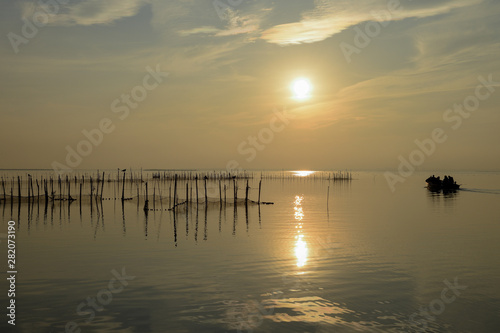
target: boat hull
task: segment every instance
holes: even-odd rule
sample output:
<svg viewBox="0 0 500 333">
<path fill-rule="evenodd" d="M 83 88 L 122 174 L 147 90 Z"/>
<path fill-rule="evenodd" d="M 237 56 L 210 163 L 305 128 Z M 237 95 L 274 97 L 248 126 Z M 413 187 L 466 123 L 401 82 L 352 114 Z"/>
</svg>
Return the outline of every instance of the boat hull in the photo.
<svg viewBox="0 0 500 333">
<path fill-rule="evenodd" d="M 429 183 L 428 181 L 427 186 L 427 188 L 432 191 L 441 191 L 439 190 L 448 191 L 452 191 L 459 190 L 460 186 L 459 184 L 452 184 L 444 186 L 442 184 L 434 183 Z"/>
</svg>

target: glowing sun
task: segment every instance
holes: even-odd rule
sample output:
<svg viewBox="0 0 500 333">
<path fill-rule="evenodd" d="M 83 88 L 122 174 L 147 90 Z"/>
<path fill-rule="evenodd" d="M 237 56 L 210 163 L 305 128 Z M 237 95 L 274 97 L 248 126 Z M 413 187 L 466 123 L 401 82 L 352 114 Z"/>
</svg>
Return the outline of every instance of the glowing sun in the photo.
<svg viewBox="0 0 500 333">
<path fill-rule="evenodd" d="M 305 78 L 298 78 L 293 81 L 291 85 L 291 89 L 294 95 L 293 97 L 296 99 L 300 100 L 304 100 L 310 98 L 310 95 L 313 87 L 309 80 Z"/>
</svg>

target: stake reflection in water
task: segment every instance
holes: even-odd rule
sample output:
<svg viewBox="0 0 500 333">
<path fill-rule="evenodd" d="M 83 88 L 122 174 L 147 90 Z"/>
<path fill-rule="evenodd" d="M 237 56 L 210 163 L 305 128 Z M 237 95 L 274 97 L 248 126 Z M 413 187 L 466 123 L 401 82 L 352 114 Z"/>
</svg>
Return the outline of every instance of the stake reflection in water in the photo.
<svg viewBox="0 0 500 333">
<path fill-rule="evenodd" d="M 304 216 L 302 204 L 303 196 L 296 196 L 294 204 L 294 216 L 296 223 L 295 228 L 297 229 L 297 233 L 295 237 L 296 240 L 295 245 L 295 255 L 297 259 L 297 263 L 296 264 L 299 268 L 304 266 L 307 262 L 308 250 L 307 243 L 304 239 L 303 230 L 303 223 L 302 221 Z"/>
</svg>

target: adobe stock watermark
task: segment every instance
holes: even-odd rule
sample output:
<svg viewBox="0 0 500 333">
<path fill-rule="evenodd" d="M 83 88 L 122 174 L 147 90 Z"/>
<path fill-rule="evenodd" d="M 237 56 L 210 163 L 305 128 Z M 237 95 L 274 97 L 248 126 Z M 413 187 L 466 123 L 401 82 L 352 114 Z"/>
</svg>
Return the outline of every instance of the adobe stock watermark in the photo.
<svg viewBox="0 0 500 333">
<path fill-rule="evenodd" d="M 374 38 L 378 37 L 384 28 L 391 24 L 391 22 L 397 14 L 402 13 L 403 7 L 400 0 L 387 0 L 386 10 L 374 11 L 370 13 L 375 20 L 366 22 L 363 26 L 363 29 L 359 27 L 354 27 L 355 35 L 353 41 L 353 45 L 342 41 L 339 45 L 345 59 L 348 63 L 352 63 L 352 56 L 355 54 L 360 54 L 362 50 L 369 46 Z M 406 0 L 411 1 L 413 0 Z"/>
<path fill-rule="evenodd" d="M 83 162 L 84 158 L 90 155 L 95 147 L 99 146 L 104 141 L 105 135 L 110 134 L 116 129 L 115 122 L 111 119 L 106 117 L 101 119 L 96 127 L 89 130 L 85 129 L 81 131 L 84 138 L 73 147 L 68 144 L 65 148 L 67 153 L 65 159 L 65 164 L 55 161 L 51 163 L 52 168 L 56 174 L 62 174 L 70 171 L 76 168 Z M 142 84 L 134 86 L 129 93 L 123 93 L 120 97 L 113 100 L 110 106 L 111 112 L 117 114 L 119 120 L 123 121 L 128 118 L 132 110 L 137 109 L 140 103 L 146 99 L 149 93 L 158 87 L 169 74 L 161 71 L 159 63 L 154 69 L 149 66 L 145 68 L 148 73 L 143 76 Z"/>
<path fill-rule="evenodd" d="M 448 141 L 448 136 L 443 128 L 435 128 L 430 134 L 428 138 L 421 140 L 416 139 L 414 142 L 417 147 L 406 157 L 399 155 L 398 159 L 400 163 L 397 169 L 397 173 L 386 171 L 384 175 L 391 191 L 394 192 L 398 183 L 403 183 L 415 172 L 416 167 L 420 166 L 432 155 L 436 152 L 438 145 Z M 451 125 L 451 129 L 455 131 L 459 129 L 462 125 L 464 120 L 470 118 L 473 112 L 478 110 L 481 103 L 490 98 L 495 91 L 495 87 L 500 87 L 500 82 L 493 81 L 493 75 L 489 74 L 487 79 L 482 76 L 477 77 L 479 83 L 475 88 L 474 93 L 468 96 L 460 103 L 456 103 L 453 107 L 448 109 L 444 112 L 442 117 L 444 122 Z"/>
<path fill-rule="evenodd" d="M 20 52 L 20 46 L 27 44 L 38 35 L 40 29 L 50 23 L 51 19 L 59 13 L 62 5 L 68 4 L 70 0 L 50 0 L 44 1 L 40 0 L 36 3 L 31 3 L 32 7 L 30 11 L 28 17 L 24 17 L 21 19 L 23 23 L 19 33 L 11 32 L 7 33 L 7 37 L 15 54 Z"/>
<path fill-rule="evenodd" d="M 229 308 L 226 312 L 226 318 L 231 329 L 235 329 L 238 333 L 245 332 L 252 332 L 262 324 L 264 316 L 274 314 L 274 307 L 266 308 L 265 304 L 252 300 L 245 302 L 232 301 L 226 302 Z"/>
<path fill-rule="evenodd" d="M 459 284 L 458 277 L 455 277 L 453 283 L 447 280 L 442 281 L 446 287 L 442 289 L 440 297 L 431 301 L 427 307 L 420 307 L 419 311 L 414 313 L 409 316 L 409 328 L 415 329 L 419 332 L 426 332 L 428 327 L 428 323 L 436 320 L 436 316 L 441 315 L 445 310 L 447 305 L 449 305 L 455 301 L 461 294 L 461 292 L 468 288 L 467 286 Z"/>
<path fill-rule="evenodd" d="M 265 317 L 273 315 L 275 311 L 274 303 L 284 298 L 285 294 L 279 290 L 274 290 L 270 293 L 268 293 L 269 298 L 259 302 L 255 300 L 249 300 L 245 302 L 234 301 L 230 301 L 226 303 L 230 308 L 226 311 L 226 319 L 229 325 L 230 329 L 234 329 L 239 333 L 245 332 L 249 333 L 253 333 L 255 329 L 262 325 Z M 284 289 L 297 290 L 304 286 L 306 281 L 299 275 L 283 274 L 282 279 Z"/>
<path fill-rule="evenodd" d="M 88 316 L 85 320 L 86 324 L 92 322 L 96 316 L 96 311 L 100 312 L 104 310 L 104 306 L 109 305 L 113 299 L 113 295 L 121 293 L 124 289 L 124 287 L 128 286 L 130 281 L 134 280 L 137 277 L 128 275 L 123 267 L 120 273 L 114 269 L 111 272 L 113 276 L 109 281 L 107 287 L 98 291 L 95 297 L 88 297 L 76 307 L 76 312 L 78 315 L 83 317 Z M 65 324 L 65 333 L 80 333 L 82 330 L 76 322 L 72 321 Z"/>
<path fill-rule="evenodd" d="M 235 11 L 237 7 L 238 7 L 244 2 L 249 0 L 214 0 L 213 2 L 213 6 L 216 11 L 219 18 L 224 21 L 230 18 L 230 13 Z"/>
<path fill-rule="evenodd" d="M 289 114 L 285 106 L 281 112 L 277 108 L 273 109 L 273 116 L 270 120 L 268 126 L 260 129 L 256 135 L 251 135 L 249 136 L 237 146 L 237 152 L 242 156 L 244 156 L 247 162 L 252 162 L 256 158 L 259 151 L 263 151 L 268 145 L 272 143 L 275 137 L 275 134 L 282 132 L 296 116 Z M 243 171 L 238 160 L 229 160 L 226 165 L 226 172 Z"/>
</svg>

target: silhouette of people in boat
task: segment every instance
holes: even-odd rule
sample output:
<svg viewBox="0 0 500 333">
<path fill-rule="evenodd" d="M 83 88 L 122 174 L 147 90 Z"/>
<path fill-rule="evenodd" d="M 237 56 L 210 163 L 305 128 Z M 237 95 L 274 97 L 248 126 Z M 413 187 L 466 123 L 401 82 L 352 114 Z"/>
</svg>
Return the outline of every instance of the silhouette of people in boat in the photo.
<svg viewBox="0 0 500 333">
<path fill-rule="evenodd" d="M 436 178 L 433 174 L 432 176 L 426 179 L 427 185 L 428 183 L 428 188 L 433 189 L 446 189 L 448 190 L 453 189 L 457 189 L 461 186 L 456 183 L 456 182 L 452 176 L 445 175 L 443 180 L 441 180 L 439 176 L 437 177 Z"/>
</svg>

